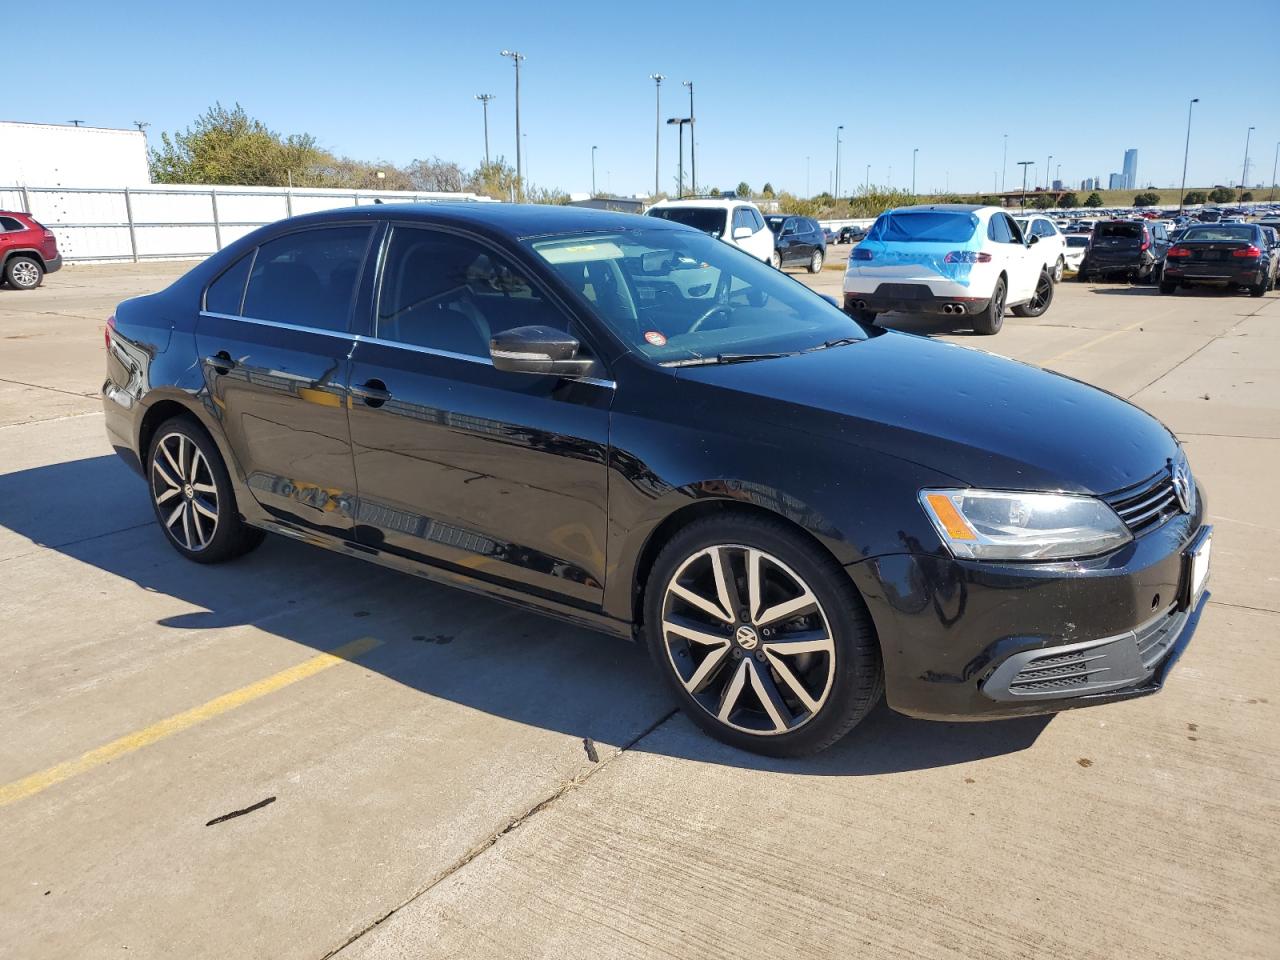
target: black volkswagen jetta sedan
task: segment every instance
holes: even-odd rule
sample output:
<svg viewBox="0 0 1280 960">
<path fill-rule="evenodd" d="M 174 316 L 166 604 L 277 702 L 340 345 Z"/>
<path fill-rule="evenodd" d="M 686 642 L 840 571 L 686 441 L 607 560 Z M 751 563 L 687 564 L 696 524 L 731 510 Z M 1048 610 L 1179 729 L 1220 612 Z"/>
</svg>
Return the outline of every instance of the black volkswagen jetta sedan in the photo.
<svg viewBox="0 0 1280 960">
<path fill-rule="evenodd" d="M 826 299 L 726 243 L 662 219 L 544 206 L 442 204 L 358 208 L 293 218 L 252 232 L 160 292 L 121 303 L 107 329 L 106 427 L 115 449 L 143 476 L 163 534 L 181 555 L 199 563 L 231 560 L 274 532 L 643 641 L 676 699 L 702 728 L 733 745 L 774 755 L 797 755 L 830 745 L 865 716 L 884 692 L 891 708 L 919 718 L 980 719 L 1052 711 L 1155 692 L 1191 634 L 1207 575 L 1211 529 L 1182 449 L 1164 425 L 1121 399 L 1073 380 L 974 350 L 857 324 Z"/>
</svg>

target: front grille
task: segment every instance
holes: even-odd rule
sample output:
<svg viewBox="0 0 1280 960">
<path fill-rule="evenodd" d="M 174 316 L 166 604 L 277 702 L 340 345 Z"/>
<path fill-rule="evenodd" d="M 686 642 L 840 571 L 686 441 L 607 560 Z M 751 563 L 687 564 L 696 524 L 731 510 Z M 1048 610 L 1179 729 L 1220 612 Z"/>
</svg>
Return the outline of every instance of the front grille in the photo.
<svg viewBox="0 0 1280 960">
<path fill-rule="evenodd" d="M 1136 534 L 1160 525 L 1181 512 L 1170 472 L 1166 470 L 1138 484 L 1110 495 L 1105 498 L 1128 528 Z"/>
<path fill-rule="evenodd" d="M 1164 657 L 1180 634 L 1188 616 L 1186 611 L 1167 611 L 1164 615 L 1138 628 L 1135 632 L 1135 636 L 1139 655 L 1145 669 L 1151 669 Z"/>
<path fill-rule="evenodd" d="M 1097 648 L 1086 648 L 1061 655 L 1036 658 L 1018 672 L 1010 682 L 1010 693 L 1023 694 L 1048 690 L 1069 690 L 1073 688 L 1086 687 L 1092 682 L 1098 682 L 1108 670 L 1104 663 L 1108 656 Z"/>
</svg>

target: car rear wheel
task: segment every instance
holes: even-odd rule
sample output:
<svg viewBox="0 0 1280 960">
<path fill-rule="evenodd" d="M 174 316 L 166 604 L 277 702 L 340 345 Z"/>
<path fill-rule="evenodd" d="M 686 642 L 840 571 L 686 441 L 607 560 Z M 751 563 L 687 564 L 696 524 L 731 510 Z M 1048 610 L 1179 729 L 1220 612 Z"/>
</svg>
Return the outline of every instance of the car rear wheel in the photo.
<svg viewBox="0 0 1280 960">
<path fill-rule="evenodd" d="M 782 258 L 780 252 L 775 249 L 770 257 L 770 264 L 776 269 L 782 269 Z"/>
<path fill-rule="evenodd" d="M 820 751 L 842 737 L 872 709 L 883 691 L 883 674 L 878 645 L 866 606 L 839 565 L 782 522 L 767 517 L 733 516 L 702 519 L 681 530 L 660 552 L 647 583 L 644 636 L 655 665 L 689 717 L 709 734 L 733 746 L 772 756 L 791 757 Z"/>
<path fill-rule="evenodd" d="M 993 335 L 999 332 L 1002 327 L 1007 291 L 1005 277 L 999 277 L 997 281 L 987 308 L 983 311 L 973 315 L 973 330 L 982 335 Z"/>
<path fill-rule="evenodd" d="M 1026 303 L 1013 308 L 1013 312 L 1020 317 L 1038 317 L 1045 313 L 1051 304 L 1054 296 L 1054 283 L 1048 271 L 1042 270 L 1032 298 Z"/>
<path fill-rule="evenodd" d="M 1076 275 L 1076 280 L 1079 282 L 1088 282 L 1088 273 L 1082 261 L 1082 263 Z"/>
<path fill-rule="evenodd" d="M 1247 287 L 1252 297 L 1262 297 L 1266 292 L 1269 286 L 1268 280 L 1264 277 L 1263 282 Z"/>
<path fill-rule="evenodd" d="M 811 257 L 807 268 L 809 273 L 814 274 L 819 273 L 822 268 L 824 260 L 823 251 L 815 249 Z"/>
<path fill-rule="evenodd" d="M 31 257 L 21 256 L 16 256 L 11 258 L 6 262 L 4 270 L 4 277 L 10 286 L 18 290 L 33 290 L 41 284 L 44 274 L 43 268 L 39 262 Z"/>
<path fill-rule="evenodd" d="M 216 447 L 204 430 L 188 417 L 176 417 L 165 422 L 155 431 L 148 453 L 148 480 L 152 503 L 158 522 L 172 546 L 187 559 L 202 563 L 216 563 L 235 558 L 257 547 L 264 538 L 263 532 L 247 526 L 240 518 L 229 475 Z"/>
<path fill-rule="evenodd" d="M 1170 295 L 1175 293 L 1178 288 L 1177 282 L 1171 281 L 1166 281 L 1162 279 L 1159 284 L 1159 292 L 1163 295 Z"/>
</svg>

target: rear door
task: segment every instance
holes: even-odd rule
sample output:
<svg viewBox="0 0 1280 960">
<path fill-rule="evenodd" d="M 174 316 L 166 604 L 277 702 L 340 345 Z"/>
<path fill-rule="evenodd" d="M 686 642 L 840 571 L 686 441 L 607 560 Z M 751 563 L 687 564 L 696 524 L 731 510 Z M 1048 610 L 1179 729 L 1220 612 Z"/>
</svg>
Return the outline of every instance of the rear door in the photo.
<svg viewBox="0 0 1280 960">
<path fill-rule="evenodd" d="M 374 228 L 368 224 L 330 226 L 289 233 L 266 242 L 225 271 L 208 289 L 195 334 L 211 409 L 219 419 L 235 460 L 256 500 L 278 521 L 342 537 L 350 535 L 356 488 L 345 404 L 345 384 L 354 338 L 351 327 L 355 299 Z"/>
<path fill-rule="evenodd" d="M 486 241 L 431 228 L 395 225 L 387 243 L 370 338 L 360 337 L 352 359 L 350 424 L 359 489 L 358 540 L 371 546 L 492 582 L 589 608 L 601 605 L 605 573 L 606 511 L 606 460 L 612 384 L 497 371 L 489 358 L 489 337 L 512 327 L 541 324 L 583 335 L 555 297 L 531 280 L 526 270 Z M 585 297 L 606 306 L 622 295 L 617 276 L 604 270 L 588 275 L 580 264 L 573 279 Z"/>
</svg>

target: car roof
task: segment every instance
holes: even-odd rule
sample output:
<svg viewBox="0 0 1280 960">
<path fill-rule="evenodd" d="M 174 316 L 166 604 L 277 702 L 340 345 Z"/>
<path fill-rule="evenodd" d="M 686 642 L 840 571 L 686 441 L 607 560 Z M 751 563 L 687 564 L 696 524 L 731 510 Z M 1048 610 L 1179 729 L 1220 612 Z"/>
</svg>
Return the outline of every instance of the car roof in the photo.
<svg viewBox="0 0 1280 960">
<path fill-rule="evenodd" d="M 742 198 L 731 198 L 699 197 L 692 198 L 665 199 L 654 204 L 650 209 L 657 207 L 661 208 L 682 206 L 724 209 L 737 204 L 755 205 L 752 201 Z"/>
<path fill-rule="evenodd" d="M 988 205 L 974 204 L 924 204 L 896 208 L 893 212 L 898 213 L 920 211 L 973 212 L 988 209 Z"/>
<path fill-rule="evenodd" d="M 659 218 L 580 207 L 555 205 L 494 203 L 467 201 L 442 201 L 433 203 L 365 205 L 307 214 L 285 222 L 301 225 L 353 219 L 412 221 L 469 229 L 514 239 L 563 233 L 644 229 L 690 229 Z"/>
</svg>

